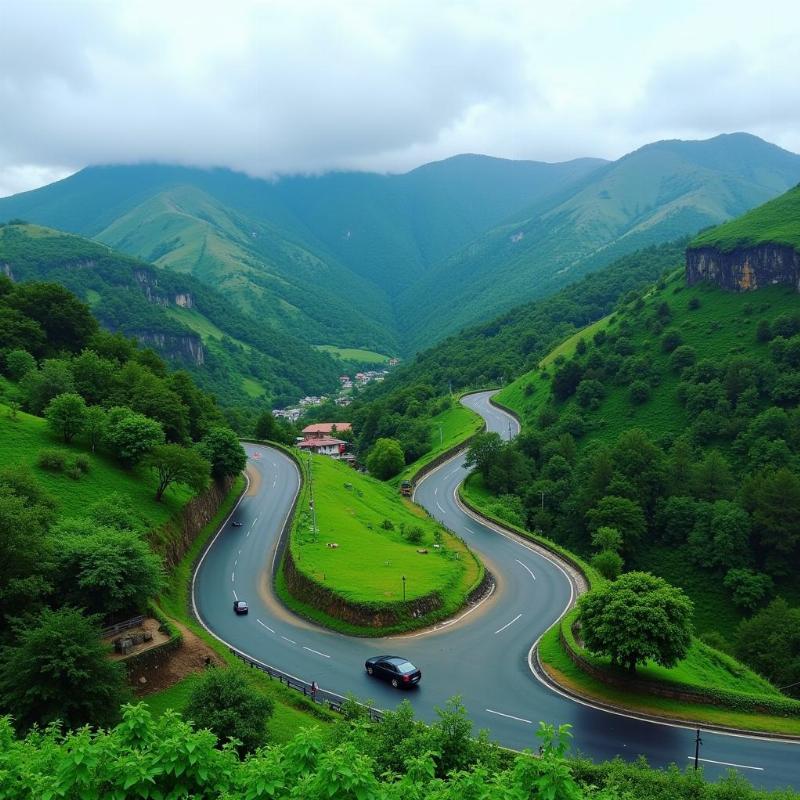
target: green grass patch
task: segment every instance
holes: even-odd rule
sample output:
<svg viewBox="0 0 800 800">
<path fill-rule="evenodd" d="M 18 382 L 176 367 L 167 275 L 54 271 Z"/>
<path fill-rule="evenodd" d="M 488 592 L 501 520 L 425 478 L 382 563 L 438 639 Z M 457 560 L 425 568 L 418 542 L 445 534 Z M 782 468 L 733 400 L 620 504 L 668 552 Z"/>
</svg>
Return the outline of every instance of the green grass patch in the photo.
<svg viewBox="0 0 800 800">
<path fill-rule="evenodd" d="M 777 734 L 800 735 L 800 719 L 730 710 L 713 706 L 696 704 L 627 691 L 606 685 L 585 673 L 571 661 L 559 639 L 559 625 L 554 625 L 541 639 L 539 645 L 539 655 L 548 672 L 557 683 L 587 698 L 614 705 L 631 711 L 667 717 L 681 720 Z"/>
<path fill-rule="evenodd" d="M 389 356 L 370 350 L 358 348 L 346 348 L 329 345 L 316 345 L 315 349 L 328 353 L 344 361 L 366 364 L 374 364 L 378 365 L 385 364 L 390 360 Z"/>
<path fill-rule="evenodd" d="M 800 187 L 796 187 L 781 196 L 754 209 L 738 218 L 700 234 L 690 242 L 689 248 L 714 247 L 728 253 L 738 247 L 749 247 L 764 244 L 774 244 L 785 245 L 800 249 Z"/>
<path fill-rule="evenodd" d="M 404 468 L 400 475 L 393 479 L 391 483 L 396 486 L 403 480 L 408 479 L 416 474 L 424 467 L 442 454 L 457 446 L 482 430 L 483 426 L 483 421 L 481 417 L 457 402 L 450 408 L 432 417 L 430 421 L 432 429 L 430 450 L 424 455 Z"/>
<path fill-rule="evenodd" d="M 403 575 L 407 601 L 439 591 L 445 606 L 433 615 L 409 621 L 396 629 L 419 627 L 453 613 L 464 604 L 467 595 L 482 578 L 482 566 L 462 541 L 448 533 L 421 509 L 399 495 L 394 487 L 356 472 L 346 465 L 329 458 L 313 457 L 313 489 L 318 533 L 315 541 L 312 534 L 307 481 L 299 499 L 290 544 L 292 555 L 297 568 L 317 583 L 332 590 L 348 601 L 356 603 L 393 603 L 403 601 Z M 390 629 L 363 628 L 332 619 L 290 596 L 281 573 L 275 583 L 278 593 L 290 607 L 338 630 L 367 635 L 382 635 Z M 412 543 L 403 536 L 402 527 L 421 529 L 421 541 Z M 442 549 L 433 548 L 437 531 L 442 535 Z M 428 549 L 428 554 L 419 554 L 418 549 Z M 328 543 L 337 543 L 337 548 L 328 547 Z M 391 530 L 384 527 L 385 522 L 391 523 Z"/>
<path fill-rule="evenodd" d="M 105 454 L 91 453 L 85 443 L 79 439 L 67 445 L 51 434 L 45 420 L 19 411 L 13 420 L 6 405 L 0 405 L 0 464 L 30 467 L 39 483 L 56 501 L 59 515 L 63 517 L 82 517 L 87 508 L 113 494 L 117 494 L 128 499 L 150 529 L 155 529 L 177 516 L 192 495 L 191 491 L 181 486 L 170 487 L 159 504 L 155 500 L 156 480 L 150 472 L 141 468 L 126 470 Z M 40 449 L 61 449 L 75 455 L 80 453 L 87 456 L 90 462 L 89 472 L 77 480 L 68 477 L 65 473 L 46 470 L 38 466 L 37 460 Z"/>
</svg>

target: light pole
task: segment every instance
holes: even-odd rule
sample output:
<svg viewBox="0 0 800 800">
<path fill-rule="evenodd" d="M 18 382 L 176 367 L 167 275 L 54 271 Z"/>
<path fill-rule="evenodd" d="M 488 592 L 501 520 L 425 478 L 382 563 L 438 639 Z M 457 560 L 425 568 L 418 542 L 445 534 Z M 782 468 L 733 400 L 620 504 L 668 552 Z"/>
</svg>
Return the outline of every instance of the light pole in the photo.
<svg viewBox="0 0 800 800">
<path fill-rule="evenodd" d="M 403 600 L 405 603 L 406 597 L 406 576 L 404 575 L 402 576 L 403 594 Z"/>
<path fill-rule="evenodd" d="M 313 493 L 313 478 L 311 452 L 309 450 L 308 459 L 309 487 L 310 495 L 310 507 L 312 518 L 312 539 L 315 543 L 317 541 L 316 516 Z"/>
<path fill-rule="evenodd" d="M 441 424 L 440 426 L 439 424 L 440 442 L 440 446 L 442 445 L 443 441 L 443 432 Z"/>
<path fill-rule="evenodd" d="M 702 744 L 702 740 L 700 736 L 700 729 L 698 728 L 696 732 L 696 739 L 695 744 L 696 744 L 694 764 L 694 769 L 697 770 L 699 766 L 699 751 Z"/>
</svg>

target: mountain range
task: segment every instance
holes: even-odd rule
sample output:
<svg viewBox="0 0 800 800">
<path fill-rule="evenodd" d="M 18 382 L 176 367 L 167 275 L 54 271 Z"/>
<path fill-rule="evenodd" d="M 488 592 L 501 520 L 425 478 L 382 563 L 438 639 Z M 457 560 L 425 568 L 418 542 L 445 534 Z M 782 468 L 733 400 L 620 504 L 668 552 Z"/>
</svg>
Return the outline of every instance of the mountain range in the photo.
<svg viewBox="0 0 800 800">
<path fill-rule="evenodd" d="M 216 291 L 257 326 L 308 344 L 366 348 L 390 355 L 409 355 L 464 327 L 496 316 L 527 300 L 542 297 L 636 249 L 686 235 L 738 215 L 800 182 L 800 157 L 748 134 L 730 134 L 703 141 L 656 141 L 613 162 L 588 158 L 554 164 L 465 155 L 420 167 L 405 174 L 337 173 L 263 180 L 222 169 L 207 170 L 161 165 L 89 167 L 59 182 L 0 201 L 0 220 L 18 218 L 89 237 L 165 270 L 190 275 Z"/>
</svg>

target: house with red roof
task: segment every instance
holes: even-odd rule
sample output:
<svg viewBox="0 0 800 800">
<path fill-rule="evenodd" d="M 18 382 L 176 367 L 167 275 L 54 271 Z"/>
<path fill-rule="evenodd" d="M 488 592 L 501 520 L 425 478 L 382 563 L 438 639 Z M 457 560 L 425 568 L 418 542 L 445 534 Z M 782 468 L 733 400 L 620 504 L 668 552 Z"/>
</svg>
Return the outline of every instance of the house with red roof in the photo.
<svg viewBox="0 0 800 800">
<path fill-rule="evenodd" d="M 325 435 L 318 435 L 320 436 L 311 437 L 297 443 L 297 447 L 306 452 L 312 452 L 316 454 L 329 456 L 337 459 L 342 457 L 345 453 L 346 443 L 342 440 Z"/>
<path fill-rule="evenodd" d="M 352 431 L 352 425 L 348 422 L 325 422 L 307 425 L 302 431 L 304 440 L 309 440 L 321 437 L 330 437 L 338 433 L 346 433 Z"/>
</svg>

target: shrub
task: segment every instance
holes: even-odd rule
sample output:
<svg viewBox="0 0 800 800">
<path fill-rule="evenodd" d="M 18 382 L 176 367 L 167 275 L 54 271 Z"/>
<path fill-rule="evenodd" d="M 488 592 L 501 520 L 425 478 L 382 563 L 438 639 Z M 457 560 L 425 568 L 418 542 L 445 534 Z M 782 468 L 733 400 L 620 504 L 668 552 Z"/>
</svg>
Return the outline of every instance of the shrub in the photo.
<svg viewBox="0 0 800 800">
<path fill-rule="evenodd" d="M 640 405 L 646 402 L 650 395 L 650 387 L 645 381 L 637 380 L 631 384 L 629 391 L 629 398 L 633 404 Z"/>
<path fill-rule="evenodd" d="M 39 451 L 37 459 L 37 464 L 44 469 L 61 472 L 65 470 L 69 462 L 69 454 L 63 450 L 51 448 L 46 448 Z"/>
<path fill-rule="evenodd" d="M 73 465 L 81 474 L 85 474 L 89 472 L 91 464 L 89 457 L 85 454 L 77 454 L 73 461 Z"/>
<path fill-rule="evenodd" d="M 415 526 L 417 525 L 406 528 L 404 534 L 407 541 L 411 544 L 417 545 L 422 543 L 424 536 L 424 530 L 419 526 Z"/>
<path fill-rule="evenodd" d="M 679 332 L 675 330 L 670 330 L 665 333 L 661 340 L 661 347 L 664 352 L 671 353 L 682 344 L 682 338 Z"/>
<path fill-rule="evenodd" d="M 381 528 L 389 531 L 394 530 L 394 525 L 391 520 L 387 519 L 384 519 L 381 524 Z"/>
<path fill-rule="evenodd" d="M 622 570 L 623 564 L 623 559 L 618 553 L 611 550 L 604 550 L 594 556 L 591 561 L 591 565 L 604 577 L 610 580 L 616 580 L 619 576 Z"/>
<path fill-rule="evenodd" d="M 696 310 L 700 308 L 701 304 L 699 298 L 695 297 L 689 301 L 688 306 L 687 306 L 689 310 Z"/>
</svg>

